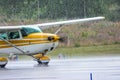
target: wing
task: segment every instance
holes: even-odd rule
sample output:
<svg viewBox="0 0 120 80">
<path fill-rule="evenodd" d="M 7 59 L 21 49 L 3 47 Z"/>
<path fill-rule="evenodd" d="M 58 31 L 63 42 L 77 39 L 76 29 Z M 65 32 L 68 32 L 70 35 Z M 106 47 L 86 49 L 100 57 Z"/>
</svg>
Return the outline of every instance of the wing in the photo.
<svg viewBox="0 0 120 80">
<path fill-rule="evenodd" d="M 70 25 L 70 24 L 81 23 L 91 21 L 95 21 L 105 19 L 104 17 L 93 17 L 91 18 L 77 19 L 73 20 L 61 21 L 57 22 L 45 23 L 40 24 L 28 25 L 12 26 L 1 26 L 0 29 L 0 33 L 2 33 L 14 31 L 19 30 L 23 27 L 41 27 L 39 28 L 44 29 L 57 26 Z"/>
<path fill-rule="evenodd" d="M 105 19 L 105 17 L 91 17 L 93 18 L 88 18 L 80 19 L 70 20 L 57 22 L 46 23 L 40 24 L 36 24 L 42 29 L 44 29 L 57 26 L 60 26 L 63 25 L 61 26 L 66 25 L 78 23 L 82 23 L 90 21 L 94 21 L 101 20 Z"/>
<path fill-rule="evenodd" d="M 14 31 L 22 29 L 20 28 L 22 27 L 14 26 L 2 26 L 4 27 L 0 27 L 0 33 L 4 33 Z"/>
</svg>

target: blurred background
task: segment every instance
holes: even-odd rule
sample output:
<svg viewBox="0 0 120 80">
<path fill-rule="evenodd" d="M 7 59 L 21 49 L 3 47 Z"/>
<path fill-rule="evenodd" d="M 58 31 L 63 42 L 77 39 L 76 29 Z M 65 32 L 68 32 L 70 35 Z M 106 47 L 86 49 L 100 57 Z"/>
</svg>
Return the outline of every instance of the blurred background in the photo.
<svg viewBox="0 0 120 80">
<path fill-rule="evenodd" d="M 0 22 L 6 24 L 10 22 L 13 22 L 13 24 L 18 22 L 20 25 L 20 23 L 23 24 L 42 22 L 46 21 L 47 19 L 48 21 L 51 20 L 71 19 L 82 18 L 98 16 L 105 16 L 107 20 L 112 21 L 119 21 L 120 19 L 119 12 L 120 14 L 120 1 L 118 0 L 0 0 Z"/>
<path fill-rule="evenodd" d="M 69 47 L 71 51 L 71 53 L 83 53 L 90 53 L 97 52 L 101 53 L 102 51 L 106 53 L 115 53 L 119 54 L 120 52 L 120 15 L 119 17 L 120 11 L 120 0 L 0 0 L 0 24 L 1 26 L 6 25 L 4 26 L 11 25 L 15 25 L 34 24 L 41 23 L 58 21 L 74 19 L 83 18 L 93 17 L 100 16 L 105 16 L 106 19 L 103 21 L 91 23 L 92 22 L 81 24 L 77 24 L 71 25 L 68 27 L 64 27 L 58 34 L 64 37 L 65 38 L 64 42 L 60 43 L 59 47 L 61 48 L 64 47 Z M 49 29 L 43 31 L 45 32 L 49 32 L 53 33 L 59 28 L 51 28 Z M 62 51 L 62 53 L 70 53 L 70 51 L 68 50 L 69 52 L 64 52 L 64 49 L 56 50 L 58 51 Z M 72 51 L 71 47 L 72 48 L 75 47 L 73 48 L 85 47 L 87 48 L 74 49 L 73 52 Z M 100 46 L 101 47 L 96 47 L 96 46 Z M 59 53 L 58 52 L 54 52 L 57 53 Z M 93 47 L 88 47 L 91 46 Z"/>
</svg>

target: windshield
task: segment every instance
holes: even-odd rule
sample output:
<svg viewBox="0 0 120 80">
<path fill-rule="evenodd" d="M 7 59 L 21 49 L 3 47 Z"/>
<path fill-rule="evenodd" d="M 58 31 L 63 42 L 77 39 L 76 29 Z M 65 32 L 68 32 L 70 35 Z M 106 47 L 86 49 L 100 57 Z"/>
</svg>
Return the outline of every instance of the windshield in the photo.
<svg viewBox="0 0 120 80">
<path fill-rule="evenodd" d="M 21 29 L 22 35 L 22 36 L 26 36 L 32 33 L 41 33 L 42 32 L 40 28 L 38 27 L 24 27 Z"/>
</svg>

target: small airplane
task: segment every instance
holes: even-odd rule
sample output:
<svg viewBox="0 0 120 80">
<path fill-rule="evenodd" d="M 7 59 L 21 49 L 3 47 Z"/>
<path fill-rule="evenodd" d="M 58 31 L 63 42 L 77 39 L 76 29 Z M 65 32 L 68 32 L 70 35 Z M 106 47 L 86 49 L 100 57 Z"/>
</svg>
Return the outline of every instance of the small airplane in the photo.
<svg viewBox="0 0 120 80">
<path fill-rule="evenodd" d="M 71 20 L 56 22 L 46 23 L 40 24 L 28 25 L 12 26 L 0 26 L 0 54 L 8 54 L 13 53 L 19 55 L 26 55 L 30 56 L 39 63 L 38 64 L 44 65 L 48 65 L 48 64 L 50 60 L 50 59 L 47 55 L 46 57 L 47 52 L 54 50 L 57 46 L 59 41 L 63 39 L 59 36 L 57 34 L 61 29 L 63 26 L 64 25 L 68 25 L 77 23 L 81 23 L 91 21 L 103 20 L 105 18 L 101 16 L 100 17 L 96 17 L 80 19 Z M 44 29 L 49 28 L 52 27 L 59 27 L 59 28 L 54 34 L 50 33 L 43 33 L 41 29 Z M 0 67 L 3 68 L 5 67 L 8 62 L 8 59 L 4 57 L 0 57 Z"/>
</svg>

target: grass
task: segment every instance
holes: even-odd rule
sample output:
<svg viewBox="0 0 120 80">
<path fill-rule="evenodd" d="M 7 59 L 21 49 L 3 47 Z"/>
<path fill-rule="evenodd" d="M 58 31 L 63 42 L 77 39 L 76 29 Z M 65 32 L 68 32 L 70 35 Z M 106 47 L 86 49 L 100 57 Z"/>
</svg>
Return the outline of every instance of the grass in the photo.
<svg viewBox="0 0 120 80">
<path fill-rule="evenodd" d="M 58 58 L 58 55 L 61 54 L 62 54 L 66 56 L 66 58 L 79 57 L 77 58 L 82 57 L 89 57 L 104 56 L 116 56 L 120 55 L 120 44 L 116 44 L 114 45 L 108 45 L 94 46 L 82 47 L 78 47 L 64 48 L 58 48 L 48 53 L 48 57 L 49 56 L 52 58 Z M 31 56 L 21 55 L 19 57 L 20 60 L 25 59 L 26 60 L 27 59 L 28 60 L 33 58 L 29 57 Z M 0 56 L 2 57 L 6 57 L 9 55 L 1 54 Z"/>
<path fill-rule="evenodd" d="M 84 57 L 88 56 L 86 57 L 91 56 L 101 56 L 116 55 L 120 55 L 120 44 L 115 44 L 117 45 L 109 45 L 95 46 L 82 47 L 78 47 L 74 48 L 76 47 L 68 48 L 58 48 L 48 54 L 49 56 L 57 58 L 59 54 L 63 54 L 68 57 Z"/>
</svg>

